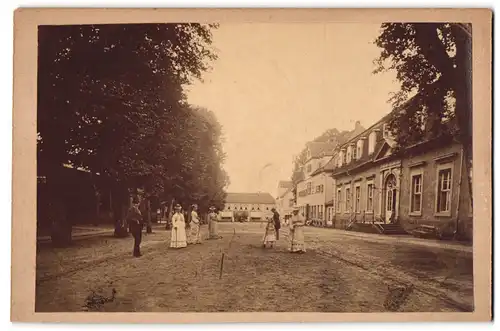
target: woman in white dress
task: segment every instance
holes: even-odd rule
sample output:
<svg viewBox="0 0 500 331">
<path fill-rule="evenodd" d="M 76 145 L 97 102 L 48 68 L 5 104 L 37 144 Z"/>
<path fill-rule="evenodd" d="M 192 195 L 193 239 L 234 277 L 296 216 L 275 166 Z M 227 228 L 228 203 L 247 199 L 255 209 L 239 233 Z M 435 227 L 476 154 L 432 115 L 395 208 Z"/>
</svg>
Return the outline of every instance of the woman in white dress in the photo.
<svg viewBox="0 0 500 331">
<path fill-rule="evenodd" d="M 305 225 L 305 221 L 302 215 L 299 214 L 299 208 L 294 206 L 293 210 L 293 214 L 290 220 L 289 227 L 290 225 L 290 242 L 289 251 L 293 253 L 304 253 L 306 252 L 304 235 L 303 228 Z"/>
<path fill-rule="evenodd" d="M 222 238 L 222 237 L 218 235 L 218 231 L 217 227 L 219 219 L 219 215 L 217 214 L 216 209 L 213 205 L 209 209 L 210 211 L 207 217 L 208 219 L 209 231 L 209 235 L 208 239 L 218 239 Z"/>
<path fill-rule="evenodd" d="M 173 248 L 183 248 L 187 246 L 186 231 L 186 226 L 184 216 L 181 211 L 182 207 L 177 203 L 175 207 L 175 212 L 172 218 L 172 227 L 170 247 Z"/>
<path fill-rule="evenodd" d="M 200 222 L 200 220 L 199 216 L 197 212 L 198 208 L 196 204 L 195 203 L 192 207 L 191 215 L 190 230 L 190 234 L 188 240 L 188 244 L 201 244 Z"/>
</svg>

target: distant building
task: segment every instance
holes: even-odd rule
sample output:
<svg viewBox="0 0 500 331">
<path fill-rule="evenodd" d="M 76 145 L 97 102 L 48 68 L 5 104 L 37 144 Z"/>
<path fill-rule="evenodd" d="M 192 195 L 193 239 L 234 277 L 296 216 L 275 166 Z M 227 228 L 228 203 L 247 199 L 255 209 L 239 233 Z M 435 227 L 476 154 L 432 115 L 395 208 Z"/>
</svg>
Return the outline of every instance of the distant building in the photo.
<svg viewBox="0 0 500 331">
<path fill-rule="evenodd" d="M 278 197 L 282 196 L 288 191 L 292 189 L 293 189 L 293 182 L 291 181 L 279 181 L 278 185 L 277 196 Z"/>
<path fill-rule="evenodd" d="M 236 216 L 241 215 L 247 215 L 249 220 L 259 221 L 264 219 L 267 216 L 272 215 L 271 209 L 276 207 L 276 202 L 271 194 L 262 192 L 263 193 L 227 193 L 226 196 L 224 209 L 221 212 L 222 219 L 226 221 L 234 221 Z"/>
<path fill-rule="evenodd" d="M 276 200 L 276 208 L 278 212 L 283 219 L 291 217 L 294 203 L 294 199 L 293 184 L 291 181 L 280 181 L 278 185 L 278 196 Z"/>
</svg>

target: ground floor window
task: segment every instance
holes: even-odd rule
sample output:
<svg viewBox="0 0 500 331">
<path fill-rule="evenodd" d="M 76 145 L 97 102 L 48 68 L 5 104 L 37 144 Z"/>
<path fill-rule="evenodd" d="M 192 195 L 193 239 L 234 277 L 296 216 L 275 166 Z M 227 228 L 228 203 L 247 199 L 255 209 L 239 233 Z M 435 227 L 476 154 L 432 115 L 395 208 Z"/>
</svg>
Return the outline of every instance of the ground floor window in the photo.
<svg viewBox="0 0 500 331">
<path fill-rule="evenodd" d="M 369 212 L 373 212 L 373 198 L 374 186 L 373 182 L 368 182 L 367 185 L 367 206 L 366 211 Z"/>
<path fill-rule="evenodd" d="M 452 168 L 451 164 L 446 164 L 444 165 L 440 165 L 437 170 L 437 183 L 436 206 L 436 212 L 444 214 L 451 214 L 451 200 L 452 174 Z"/>
<path fill-rule="evenodd" d="M 411 177 L 411 185 L 410 208 L 410 213 L 415 214 L 421 214 L 422 204 L 422 195 L 423 179 L 423 175 L 421 170 L 417 170 L 412 172 Z"/>
<path fill-rule="evenodd" d="M 345 190 L 345 212 L 349 212 L 350 210 L 350 189 L 348 186 Z"/>
<path fill-rule="evenodd" d="M 358 213 L 360 212 L 361 192 L 360 187 L 358 184 L 355 188 L 355 212 Z"/>
</svg>

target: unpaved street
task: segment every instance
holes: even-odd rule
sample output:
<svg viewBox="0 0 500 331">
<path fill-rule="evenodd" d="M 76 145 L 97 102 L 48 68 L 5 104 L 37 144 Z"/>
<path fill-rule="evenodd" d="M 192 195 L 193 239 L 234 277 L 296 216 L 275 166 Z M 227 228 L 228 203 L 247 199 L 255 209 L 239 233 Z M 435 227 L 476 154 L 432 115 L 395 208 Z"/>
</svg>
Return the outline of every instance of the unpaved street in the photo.
<svg viewBox="0 0 500 331">
<path fill-rule="evenodd" d="M 144 237 L 142 258 L 131 257 L 132 239 L 117 239 L 110 237 L 100 237 L 78 241 L 74 247 L 61 249 L 40 245 L 37 258 L 36 311 L 105 311 L 174 312 L 257 311 L 351 312 L 410 311 L 426 312 L 471 310 L 473 301 L 472 282 L 472 255 L 469 250 L 458 247 L 445 248 L 430 244 L 408 244 L 404 239 L 375 235 L 357 234 L 333 229 L 305 228 L 308 252 L 304 256 L 287 253 L 287 230 L 282 228 L 280 241 L 275 249 L 262 249 L 260 245 L 264 227 L 257 223 L 219 224 L 222 240 L 209 240 L 200 245 L 178 250 L 168 249 L 170 232 L 157 228 L 153 234 Z M 221 253 L 225 254 L 221 277 Z"/>
</svg>

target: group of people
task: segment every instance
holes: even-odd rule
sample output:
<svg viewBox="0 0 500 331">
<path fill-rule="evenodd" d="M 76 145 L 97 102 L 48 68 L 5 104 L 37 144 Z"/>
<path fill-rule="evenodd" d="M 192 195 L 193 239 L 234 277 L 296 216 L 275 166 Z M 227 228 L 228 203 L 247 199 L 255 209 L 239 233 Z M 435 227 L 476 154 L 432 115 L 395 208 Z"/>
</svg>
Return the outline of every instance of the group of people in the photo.
<svg viewBox="0 0 500 331">
<path fill-rule="evenodd" d="M 189 228 L 188 227 L 180 204 L 176 204 L 174 208 L 174 212 L 172 216 L 172 228 L 170 246 L 172 248 L 183 248 L 189 245 L 202 244 L 201 229 L 201 221 L 198 212 L 198 207 L 196 204 L 192 205 L 192 210 L 190 216 Z M 133 256 L 137 257 L 141 257 L 140 246 L 142 239 L 142 215 L 139 206 L 139 201 L 134 198 L 127 214 L 127 221 L 130 227 L 130 230 L 134 238 Z M 209 235 L 208 239 L 220 239 L 217 230 L 217 224 L 219 220 L 219 215 L 216 211 L 215 207 L 211 206 L 207 217 L 208 219 Z"/>
<path fill-rule="evenodd" d="M 290 233 L 289 236 L 289 251 L 293 253 L 305 253 L 306 249 L 303 228 L 305 225 L 305 220 L 303 216 L 299 214 L 299 207 L 293 207 L 293 216 L 289 219 L 288 224 Z M 275 242 L 279 240 L 279 231 L 281 227 L 280 216 L 274 207 L 272 210 L 273 214 L 272 218 L 267 218 L 267 223 L 263 240 L 263 247 L 265 248 L 274 246 Z"/>
<path fill-rule="evenodd" d="M 175 211 L 172 217 L 172 229 L 170 247 L 173 248 L 184 248 L 191 244 L 202 244 L 201 229 L 201 221 L 198 212 L 198 207 L 196 204 L 192 205 L 191 218 L 188 230 L 186 228 L 186 222 L 183 214 L 181 205 L 177 204 L 174 209 Z M 217 228 L 217 224 L 219 220 L 219 215 L 216 211 L 216 207 L 210 206 L 208 216 L 209 235 L 208 239 L 218 239 L 222 238 L 218 235 Z"/>
<path fill-rule="evenodd" d="M 187 247 L 189 245 L 196 245 L 202 243 L 201 228 L 201 221 L 196 204 L 192 205 L 189 225 L 188 227 L 180 204 L 176 204 L 174 208 L 174 212 L 172 216 L 172 227 L 170 247 L 175 249 Z M 289 237 L 289 251 L 293 253 L 306 253 L 303 228 L 305 225 L 305 220 L 303 216 L 299 214 L 299 208 L 294 207 L 292 216 L 288 219 L 288 224 L 290 232 Z M 142 216 L 139 207 L 139 202 L 134 200 L 127 214 L 127 218 L 134 240 L 133 256 L 141 257 L 140 247 L 142 236 Z M 281 226 L 280 216 L 276 209 L 272 208 L 273 217 L 268 217 L 263 240 L 263 248 L 274 247 L 274 245 L 279 239 L 279 233 Z M 220 218 L 214 206 L 211 206 L 207 215 L 209 234 L 208 239 L 220 239 L 217 229 L 217 225 Z"/>
</svg>

